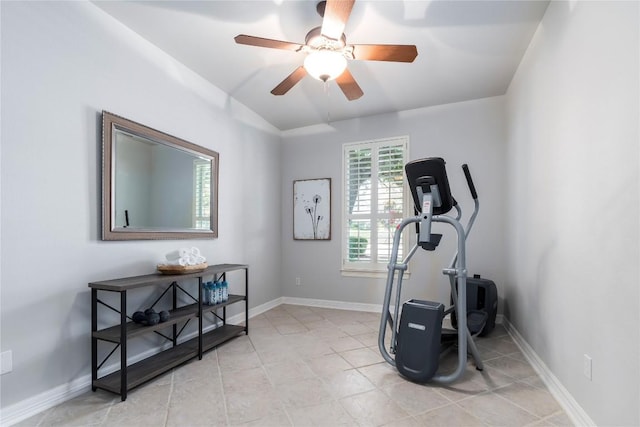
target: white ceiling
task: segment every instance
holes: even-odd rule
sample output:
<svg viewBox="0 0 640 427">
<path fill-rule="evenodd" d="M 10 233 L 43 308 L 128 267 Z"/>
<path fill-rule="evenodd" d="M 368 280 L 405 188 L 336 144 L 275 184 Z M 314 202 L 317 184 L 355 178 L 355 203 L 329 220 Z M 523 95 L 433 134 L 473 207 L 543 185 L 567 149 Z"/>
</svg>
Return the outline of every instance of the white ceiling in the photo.
<svg viewBox="0 0 640 427">
<path fill-rule="evenodd" d="M 547 0 L 524 1 L 392 0 L 385 1 L 357 0 L 345 29 L 348 44 L 416 44 L 419 55 L 413 63 L 399 63 L 372 61 L 349 61 L 349 69 L 364 92 L 360 99 L 348 102 L 334 81 L 325 88 L 323 83 L 307 76 L 284 96 L 273 96 L 270 91 L 304 61 L 304 53 L 235 44 L 234 36 L 243 34 L 303 44 L 308 31 L 322 23 L 316 11 L 316 1 L 267 0 L 249 1 L 146 1 L 93 1 L 96 5 L 261 116 L 278 129 L 285 130 L 333 121 L 494 96 L 504 94 L 548 4 Z"/>
</svg>

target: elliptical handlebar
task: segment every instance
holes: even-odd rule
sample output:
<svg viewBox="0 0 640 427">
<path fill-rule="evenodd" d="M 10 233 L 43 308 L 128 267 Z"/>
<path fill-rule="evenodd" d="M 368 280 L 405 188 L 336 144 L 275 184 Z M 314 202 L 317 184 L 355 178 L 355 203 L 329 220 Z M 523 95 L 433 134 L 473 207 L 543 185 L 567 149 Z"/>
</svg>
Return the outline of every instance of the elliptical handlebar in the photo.
<svg viewBox="0 0 640 427">
<path fill-rule="evenodd" d="M 467 164 L 463 164 L 462 167 L 464 173 L 466 178 L 467 183 L 471 193 L 473 200 L 477 200 L 478 196 L 475 187 L 473 180 L 470 173 L 469 168 Z"/>
</svg>

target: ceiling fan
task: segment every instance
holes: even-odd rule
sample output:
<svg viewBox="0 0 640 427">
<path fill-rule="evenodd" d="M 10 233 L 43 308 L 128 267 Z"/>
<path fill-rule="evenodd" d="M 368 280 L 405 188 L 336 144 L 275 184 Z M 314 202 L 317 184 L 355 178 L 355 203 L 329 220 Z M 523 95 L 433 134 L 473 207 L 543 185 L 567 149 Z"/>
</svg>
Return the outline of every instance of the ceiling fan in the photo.
<svg viewBox="0 0 640 427">
<path fill-rule="evenodd" d="M 335 79 L 338 85 L 349 101 L 361 98 L 363 91 L 347 68 L 347 60 L 366 60 L 400 62 L 413 62 L 417 55 L 417 49 L 415 45 L 396 45 L 362 44 L 348 45 L 343 32 L 354 4 L 355 0 L 328 0 L 319 2 L 316 8 L 319 15 L 323 18 L 321 26 L 313 28 L 305 37 L 305 44 L 300 44 L 251 36 L 242 34 L 235 37 L 236 43 L 240 44 L 301 52 L 307 54 L 303 65 L 295 70 L 270 92 L 274 95 L 283 95 L 308 74 L 317 79 L 325 82 Z"/>
</svg>

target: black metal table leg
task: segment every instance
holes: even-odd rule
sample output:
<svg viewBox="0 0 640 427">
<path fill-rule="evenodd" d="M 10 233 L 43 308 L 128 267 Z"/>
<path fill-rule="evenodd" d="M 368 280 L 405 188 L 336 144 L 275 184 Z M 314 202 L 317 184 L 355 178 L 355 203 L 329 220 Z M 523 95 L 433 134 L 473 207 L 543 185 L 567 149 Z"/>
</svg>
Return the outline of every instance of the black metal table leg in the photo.
<svg viewBox="0 0 640 427">
<path fill-rule="evenodd" d="M 121 358 L 121 381 L 120 388 L 121 400 L 125 401 L 127 397 L 127 343 L 126 326 L 127 322 L 126 311 L 126 291 L 120 292 L 121 305 L 120 316 L 120 336 Z"/>
<path fill-rule="evenodd" d="M 94 385 L 97 379 L 98 362 L 97 361 L 97 338 L 94 337 L 94 334 L 97 330 L 97 289 L 91 289 L 91 342 L 92 364 L 92 390 L 94 393 L 97 389 Z"/>
<path fill-rule="evenodd" d="M 201 360 L 203 356 L 203 337 L 202 339 L 203 331 L 203 314 L 202 309 L 203 279 L 201 275 L 198 279 L 198 332 L 199 330 L 198 337 L 198 359 Z"/>
<path fill-rule="evenodd" d="M 174 281 L 172 284 L 173 290 L 172 300 L 173 306 L 173 310 L 177 310 L 177 282 Z M 172 334 L 173 342 L 173 346 L 174 348 L 177 344 L 177 326 L 175 323 L 172 327 L 173 336 Z"/>
<path fill-rule="evenodd" d="M 245 332 L 247 336 L 249 333 L 248 323 L 249 313 L 249 297 L 248 293 L 249 275 L 249 270 L 247 266 L 245 269 Z"/>
</svg>

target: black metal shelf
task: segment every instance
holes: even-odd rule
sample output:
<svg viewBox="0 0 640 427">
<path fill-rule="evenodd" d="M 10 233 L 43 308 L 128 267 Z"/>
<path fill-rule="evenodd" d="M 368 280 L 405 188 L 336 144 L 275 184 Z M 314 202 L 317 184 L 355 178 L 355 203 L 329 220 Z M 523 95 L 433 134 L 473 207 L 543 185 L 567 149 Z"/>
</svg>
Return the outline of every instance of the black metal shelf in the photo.
<svg viewBox="0 0 640 427">
<path fill-rule="evenodd" d="M 120 292 L 126 290 L 153 285 L 164 284 L 170 283 L 177 280 L 182 280 L 192 278 L 198 278 L 221 274 L 235 270 L 248 269 L 248 266 L 243 264 L 220 264 L 208 266 L 204 271 L 177 275 L 170 275 L 159 273 L 159 272 L 147 275 L 122 278 L 103 281 L 97 281 L 89 283 L 89 287 L 95 289 Z"/>
<path fill-rule="evenodd" d="M 198 336 L 185 342 L 156 354 L 134 364 L 127 366 L 127 389 L 130 390 L 198 356 Z M 242 326 L 232 325 L 223 325 L 202 335 L 203 341 L 203 351 L 211 350 L 232 338 L 245 332 L 246 328 Z M 119 370 L 93 381 L 93 387 L 120 394 L 121 386 L 121 371 Z"/>
<path fill-rule="evenodd" d="M 126 338 L 130 339 L 153 331 L 160 330 L 172 325 L 197 317 L 198 309 L 198 304 L 193 304 L 173 310 L 169 310 L 170 315 L 170 319 L 164 322 L 148 326 L 129 321 L 126 326 Z M 120 325 L 116 325 L 104 329 L 93 332 L 93 337 L 103 340 L 115 343 L 121 342 L 120 335 L 121 334 Z M 203 312 L 216 310 L 246 299 L 244 295 L 236 295 L 230 294 L 228 301 L 212 305 L 202 305 Z"/>
<path fill-rule="evenodd" d="M 126 326 L 126 340 L 155 331 L 160 330 L 172 325 L 197 317 L 198 311 L 198 304 L 192 304 L 173 310 L 169 310 L 170 316 L 169 320 L 155 325 L 146 326 L 142 324 L 138 324 L 134 322 L 128 322 Z M 93 332 L 93 337 L 110 342 L 117 343 L 121 343 L 121 334 L 120 325 L 116 325 L 108 328 Z"/>
<path fill-rule="evenodd" d="M 131 365 L 126 367 L 127 373 L 127 390 L 130 390 L 194 358 L 198 356 L 198 350 L 197 341 L 190 340 Z M 99 388 L 119 394 L 121 391 L 121 377 L 122 371 L 119 370 L 93 381 L 93 387 Z"/>
<path fill-rule="evenodd" d="M 247 298 L 246 297 L 242 295 L 237 295 L 229 294 L 229 297 L 227 301 L 213 305 L 209 305 L 203 304 L 202 306 L 202 310 L 203 312 L 210 311 L 214 311 L 216 310 L 238 302 L 243 301 Z"/>
<path fill-rule="evenodd" d="M 201 272 L 178 275 L 164 275 L 156 274 L 89 283 L 92 293 L 92 390 L 101 389 L 120 394 L 122 401 L 126 400 L 128 391 L 196 357 L 201 359 L 204 352 L 210 350 L 243 333 L 248 334 L 248 266 L 240 264 L 221 264 L 212 266 Z M 169 311 L 170 319 L 164 322 L 148 326 L 129 321 L 127 314 L 127 292 L 132 289 L 169 284 L 169 286 L 156 302 L 168 291 L 173 289 L 173 309 Z M 201 289 L 204 277 L 212 275 L 224 279 L 228 271 L 245 270 L 245 295 L 230 294 L 227 301 L 214 305 L 204 305 L 198 300 L 202 295 Z M 172 341 L 172 347 L 155 354 L 131 365 L 127 365 L 127 341 L 133 338 L 155 332 Z M 197 302 L 177 308 L 176 289 L 186 292 L 177 282 L 187 279 L 198 279 L 198 299 L 191 297 Z M 98 330 L 97 312 L 99 303 L 120 314 L 120 324 Z M 226 324 L 227 318 L 226 306 L 245 301 L 244 326 Z M 104 363 L 119 348 L 120 357 L 120 369 L 99 378 L 99 371 Z M 177 343 L 182 331 L 190 319 L 198 319 L 198 329 L 197 336 L 181 343 Z M 120 296 L 120 305 L 119 309 L 107 304 L 98 298 L 98 292 L 117 292 Z M 98 364 L 98 341 L 105 341 L 116 345 L 102 362 Z M 223 323 L 208 332 L 203 332 L 203 319 L 205 313 L 214 313 L 215 321 Z M 169 327 L 173 330 L 167 334 L 159 331 Z M 182 329 L 176 328 L 179 323 L 183 323 Z M 222 316 L 217 312 L 222 308 Z"/>
<path fill-rule="evenodd" d="M 247 331 L 245 326 L 233 325 L 226 324 L 219 327 L 202 335 L 203 341 L 203 351 L 207 351 L 217 347 L 230 339 Z"/>
</svg>

